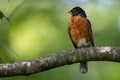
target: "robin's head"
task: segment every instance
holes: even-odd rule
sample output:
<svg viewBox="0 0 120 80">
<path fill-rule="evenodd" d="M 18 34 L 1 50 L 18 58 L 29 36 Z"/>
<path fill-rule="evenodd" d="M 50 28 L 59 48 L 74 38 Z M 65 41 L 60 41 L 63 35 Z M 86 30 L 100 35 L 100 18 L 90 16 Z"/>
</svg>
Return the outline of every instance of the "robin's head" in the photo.
<svg viewBox="0 0 120 80">
<path fill-rule="evenodd" d="M 73 16 L 78 16 L 79 15 L 85 18 L 87 17 L 85 11 L 81 8 L 77 6 L 78 7 L 75 7 L 68 12 Z"/>
</svg>

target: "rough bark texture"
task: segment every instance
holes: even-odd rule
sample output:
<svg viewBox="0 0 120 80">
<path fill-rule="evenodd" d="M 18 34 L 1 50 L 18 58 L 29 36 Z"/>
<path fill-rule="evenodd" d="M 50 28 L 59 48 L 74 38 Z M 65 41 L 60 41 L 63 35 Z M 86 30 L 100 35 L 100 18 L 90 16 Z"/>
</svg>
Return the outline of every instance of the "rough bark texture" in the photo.
<svg viewBox="0 0 120 80">
<path fill-rule="evenodd" d="M 46 56 L 36 60 L 28 62 L 19 62 L 3 64 L 0 64 L 0 77 L 19 76 L 24 75 L 28 75 L 39 72 L 46 71 L 53 68 L 57 67 L 71 64 L 80 62 L 81 61 L 109 61 L 120 62 L 120 48 L 114 47 L 95 47 L 93 48 L 85 48 L 75 49 L 73 50 L 60 52 L 52 55 Z"/>
</svg>

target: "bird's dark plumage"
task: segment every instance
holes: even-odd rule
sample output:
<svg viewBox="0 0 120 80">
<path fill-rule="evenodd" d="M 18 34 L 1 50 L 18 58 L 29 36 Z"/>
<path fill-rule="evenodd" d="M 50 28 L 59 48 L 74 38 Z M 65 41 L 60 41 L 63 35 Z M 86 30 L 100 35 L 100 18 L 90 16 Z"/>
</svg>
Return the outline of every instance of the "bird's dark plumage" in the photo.
<svg viewBox="0 0 120 80">
<path fill-rule="evenodd" d="M 72 16 L 78 16 L 79 15 L 85 18 L 87 18 L 87 16 L 84 10 L 81 8 L 77 6 L 78 7 L 74 7 L 73 10 L 72 8 L 70 12 L 72 13 Z"/>
<path fill-rule="evenodd" d="M 88 21 L 87 16 L 84 10 L 81 8 L 77 6 L 78 7 L 75 7 L 68 12 L 71 14 L 71 17 L 69 21 L 69 25 L 68 32 L 71 40 L 75 48 L 88 47 L 92 46 L 93 48 L 94 46 L 94 42 L 92 33 L 91 24 L 89 20 Z M 80 62 L 80 72 L 82 73 L 86 73 L 87 71 L 87 62 Z"/>
</svg>

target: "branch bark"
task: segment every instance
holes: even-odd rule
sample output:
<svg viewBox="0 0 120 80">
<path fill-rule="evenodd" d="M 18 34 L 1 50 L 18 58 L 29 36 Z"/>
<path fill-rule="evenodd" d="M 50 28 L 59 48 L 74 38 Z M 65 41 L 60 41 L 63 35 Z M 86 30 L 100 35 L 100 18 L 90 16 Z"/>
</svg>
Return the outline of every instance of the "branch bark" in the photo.
<svg viewBox="0 0 120 80">
<path fill-rule="evenodd" d="M 28 61 L 20 62 L 10 63 L 4 64 L 0 64 L 0 77 L 18 76 L 24 75 L 28 75 L 44 71 L 46 71 L 53 68 L 57 67 L 71 64 L 80 62 L 81 61 L 109 61 L 120 62 L 120 48 L 118 47 L 95 47 L 91 48 L 85 48 L 75 49 L 73 50 L 60 52 L 52 55 L 47 56 L 37 59 L 36 60 L 27 62 Z"/>
</svg>

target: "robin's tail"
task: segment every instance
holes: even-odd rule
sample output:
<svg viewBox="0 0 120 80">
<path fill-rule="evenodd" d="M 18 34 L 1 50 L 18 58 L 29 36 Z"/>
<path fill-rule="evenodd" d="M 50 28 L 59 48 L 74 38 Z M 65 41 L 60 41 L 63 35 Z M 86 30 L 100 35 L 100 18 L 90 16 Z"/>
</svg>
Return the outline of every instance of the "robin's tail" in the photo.
<svg viewBox="0 0 120 80">
<path fill-rule="evenodd" d="M 85 74 L 86 72 L 87 74 L 88 69 L 87 62 L 80 62 L 80 72 Z"/>
</svg>

